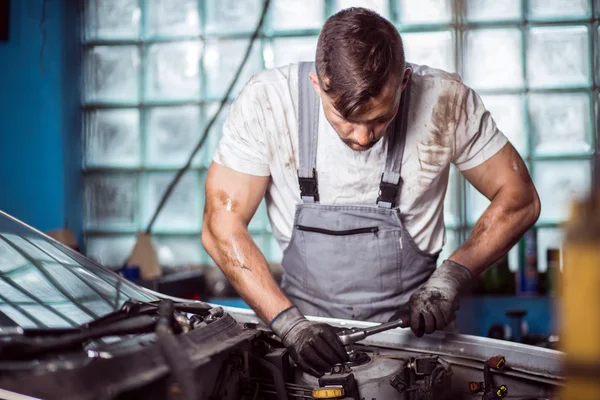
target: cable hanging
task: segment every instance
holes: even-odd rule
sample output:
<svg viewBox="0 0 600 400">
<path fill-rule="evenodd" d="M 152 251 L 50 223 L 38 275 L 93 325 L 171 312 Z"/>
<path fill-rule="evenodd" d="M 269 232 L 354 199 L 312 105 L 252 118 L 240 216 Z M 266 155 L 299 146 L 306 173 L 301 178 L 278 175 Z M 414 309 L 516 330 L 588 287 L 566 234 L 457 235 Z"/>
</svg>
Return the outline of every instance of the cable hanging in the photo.
<svg viewBox="0 0 600 400">
<path fill-rule="evenodd" d="M 175 177 L 171 180 L 160 201 L 146 229 L 146 234 L 150 234 L 153 226 L 158 216 L 164 207 L 168 199 L 185 172 L 189 169 L 194 158 L 206 141 L 209 132 L 228 100 L 231 93 L 238 80 L 242 70 L 248 59 L 254 43 L 262 27 L 271 0 L 265 0 L 259 21 L 251 37 L 243 59 L 237 70 L 235 75 L 228 88 L 226 93 L 223 98 L 218 109 L 206 127 L 201 138 L 190 155 L 185 165 L 177 171 Z"/>
</svg>

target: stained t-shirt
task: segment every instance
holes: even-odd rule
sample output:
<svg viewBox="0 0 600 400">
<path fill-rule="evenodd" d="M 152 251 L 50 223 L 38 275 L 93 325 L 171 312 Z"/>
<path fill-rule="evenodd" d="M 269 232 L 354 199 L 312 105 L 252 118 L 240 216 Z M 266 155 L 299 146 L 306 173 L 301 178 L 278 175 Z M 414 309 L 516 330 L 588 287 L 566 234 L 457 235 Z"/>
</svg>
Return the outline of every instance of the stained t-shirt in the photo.
<svg viewBox="0 0 600 400">
<path fill-rule="evenodd" d="M 434 253 L 440 251 L 445 241 L 445 230 L 443 214 L 444 199 L 448 183 L 449 169 L 451 162 L 461 171 L 476 167 L 495 155 L 507 142 L 477 93 L 465 85 L 458 75 L 425 66 L 409 64 L 413 68 L 406 141 L 401 173 L 403 182 L 398 202 L 406 229 L 423 252 Z M 298 127 L 298 63 L 259 72 L 246 84 L 231 106 L 213 161 L 238 172 L 259 176 L 270 176 L 266 197 L 267 211 L 275 237 L 284 251 L 288 244 L 292 231 L 296 204 L 301 202 L 297 171 L 299 166 Z M 375 206 L 387 154 L 387 140 L 385 136 L 369 150 L 356 152 L 343 143 L 324 115 L 321 102 L 319 114 L 317 157 L 316 166 L 321 204 L 354 204 Z"/>
</svg>

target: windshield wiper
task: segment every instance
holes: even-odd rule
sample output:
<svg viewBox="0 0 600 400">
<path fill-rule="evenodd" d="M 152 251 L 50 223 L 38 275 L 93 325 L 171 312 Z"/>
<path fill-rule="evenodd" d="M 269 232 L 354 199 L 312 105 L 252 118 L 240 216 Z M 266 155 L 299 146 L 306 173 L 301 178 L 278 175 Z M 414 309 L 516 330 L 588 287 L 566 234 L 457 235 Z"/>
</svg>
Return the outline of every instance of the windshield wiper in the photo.
<svg viewBox="0 0 600 400">
<path fill-rule="evenodd" d="M 160 300 L 148 303 L 142 302 L 132 299 L 128 299 L 119 310 L 107 314 L 76 328 L 60 329 L 24 329 L 17 334 L 6 335 L 0 338 L 0 360 L 11 360 L 26 359 L 52 352 L 71 349 L 80 348 L 88 341 L 108 336 L 114 336 L 154 332 L 157 324 L 157 318 L 160 309 L 164 302 L 168 302 L 173 313 L 190 313 L 203 317 L 210 316 L 212 308 L 209 304 L 197 302 L 183 303 L 175 303 L 170 300 Z M 170 329 L 175 334 L 181 333 L 183 327 L 174 316 L 170 320 Z"/>
<path fill-rule="evenodd" d="M 148 315 L 157 314 L 159 305 L 165 300 L 159 300 L 152 302 L 142 302 L 130 298 L 124 302 L 120 309 L 100 317 L 83 325 L 82 328 L 91 328 L 108 324 L 139 315 Z M 212 308 L 209 304 L 200 302 L 173 302 L 173 306 L 174 310 L 179 312 L 195 314 L 203 317 L 209 315 Z"/>
<path fill-rule="evenodd" d="M 156 319 L 147 315 L 139 315 L 131 318 L 106 325 L 88 329 L 83 329 L 78 332 L 64 334 L 60 336 L 53 336 L 49 337 L 45 335 L 30 337 L 21 335 L 3 338 L 0 342 L 0 360 L 8 360 L 27 359 L 50 352 L 65 350 L 81 347 L 87 341 L 103 337 L 117 335 L 139 334 L 153 332 L 156 325 Z"/>
</svg>

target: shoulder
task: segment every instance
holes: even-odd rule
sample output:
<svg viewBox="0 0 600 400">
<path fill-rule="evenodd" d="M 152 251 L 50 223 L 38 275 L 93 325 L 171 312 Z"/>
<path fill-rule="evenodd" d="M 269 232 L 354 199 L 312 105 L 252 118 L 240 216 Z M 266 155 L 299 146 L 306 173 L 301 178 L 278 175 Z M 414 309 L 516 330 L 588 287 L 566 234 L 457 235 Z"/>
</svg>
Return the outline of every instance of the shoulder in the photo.
<svg viewBox="0 0 600 400">
<path fill-rule="evenodd" d="M 446 125 L 456 125 L 459 119 L 462 118 L 469 107 L 469 103 L 476 97 L 476 93 L 464 83 L 460 75 L 456 73 L 452 73 L 427 66 L 411 64 L 412 69 L 413 67 L 411 94 L 412 100 L 419 109 L 433 121 L 443 119 Z"/>
<path fill-rule="evenodd" d="M 243 88 L 252 92 L 284 91 L 288 91 L 293 87 L 291 83 L 297 83 L 298 64 L 290 64 L 285 66 L 263 70 L 254 74 Z"/>
<path fill-rule="evenodd" d="M 423 94 L 434 95 L 440 96 L 442 94 L 451 94 L 455 95 L 469 89 L 464 83 L 460 75 L 456 73 L 452 73 L 447 71 L 423 65 L 414 64 L 410 63 L 409 65 L 413 70 L 411 79 L 412 81 L 413 90 L 417 91 Z"/>
<path fill-rule="evenodd" d="M 241 89 L 234 102 L 234 106 L 256 111 L 265 113 L 273 108 L 283 107 L 288 108 L 287 104 L 291 98 L 297 98 L 298 64 L 291 64 L 282 67 L 267 69 L 261 71 L 253 75 L 249 81 Z"/>
</svg>

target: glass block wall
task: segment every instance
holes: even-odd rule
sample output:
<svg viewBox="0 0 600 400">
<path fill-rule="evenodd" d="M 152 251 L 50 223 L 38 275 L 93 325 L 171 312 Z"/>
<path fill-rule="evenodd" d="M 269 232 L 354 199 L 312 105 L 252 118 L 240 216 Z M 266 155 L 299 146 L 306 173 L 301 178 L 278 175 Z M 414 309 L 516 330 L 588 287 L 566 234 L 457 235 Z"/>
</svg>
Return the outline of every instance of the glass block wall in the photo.
<svg viewBox="0 0 600 400">
<path fill-rule="evenodd" d="M 298 61 L 313 59 L 319 30 L 327 17 L 339 9 L 354 5 L 370 7 L 394 22 L 403 35 L 408 60 L 458 73 L 479 92 L 501 128 L 525 159 L 541 196 L 543 210 L 538 225 L 540 268 L 545 270 L 545 248 L 561 241 L 560 223 L 567 217 L 569 198 L 585 193 L 591 185 L 591 159 L 598 154 L 600 0 L 273 0 L 263 32 L 256 44 L 231 99 L 255 71 Z M 138 230 L 144 229 L 170 178 L 185 161 L 214 112 L 233 75 L 260 14 L 262 0 L 88 0 L 85 11 L 84 108 L 84 228 L 88 254 L 107 265 L 120 266 L 131 250 Z M 212 264 L 200 242 L 205 172 L 217 143 L 226 113 L 222 115 L 189 172 L 180 183 L 155 224 L 154 237 L 164 265 Z M 471 187 L 453 167 L 444 211 L 449 234 L 442 258 L 456 248 L 465 238 L 489 202 Z M 250 225 L 251 234 L 270 262 L 278 263 L 282 255 L 271 233 L 263 204 Z"/>
</svg>

